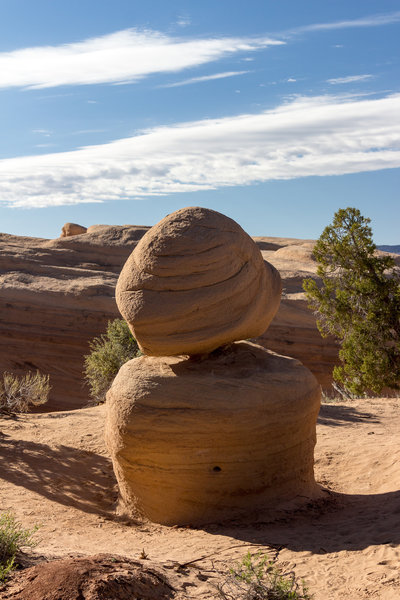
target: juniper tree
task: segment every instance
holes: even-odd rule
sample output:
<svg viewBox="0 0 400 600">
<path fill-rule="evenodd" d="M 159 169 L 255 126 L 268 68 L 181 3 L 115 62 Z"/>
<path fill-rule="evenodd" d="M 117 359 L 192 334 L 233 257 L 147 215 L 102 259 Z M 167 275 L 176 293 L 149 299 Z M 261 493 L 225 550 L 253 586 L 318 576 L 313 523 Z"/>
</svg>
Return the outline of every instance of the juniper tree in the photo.
<svg viewBox="0 0 400 600">
<path fill-rule="evenodd" d="M 333 335 L 339 340 L 341 347 L 339 353 L 341 364 L 334 368 L 333 376 L 346 390 L 355 395 L 370 393 L 379 394 L 385 388 L 400 389 L 400 275 L 392 257 L 377 255 L 368 218 L 364 218 L 356 208 L 341 209 L 336 213 L 332 224 L 325 228 L 314 248 L 314 255 L 318 263 L 317 274 L 323 283 L 320 287 L 314 279 L 307 279 L 302 283 L 310 305 L 317 316 L 317 324 L 322 336 Z"/>
</svg>

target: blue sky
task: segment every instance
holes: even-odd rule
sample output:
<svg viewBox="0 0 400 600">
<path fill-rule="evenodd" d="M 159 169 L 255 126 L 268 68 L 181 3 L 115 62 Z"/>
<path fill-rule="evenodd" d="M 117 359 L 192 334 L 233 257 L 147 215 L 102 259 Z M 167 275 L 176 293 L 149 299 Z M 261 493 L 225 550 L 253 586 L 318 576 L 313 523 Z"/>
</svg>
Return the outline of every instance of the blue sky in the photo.
<svg viewBox="0 0 400 600">
<path fill-rule="evenodd" d="M 400 84 L 399 71 L 400 3 L 396 1 L 246 0 L 191 0 L 129 0 L 0 0 L 0 231 L 22 235 L 57 237 L 64 222 L 151 225 L 182 206 L 205 206 L 227 214 L 239 222 L 251 235 L 317 238 L 337 209 L 352 205 L 371 218 L 376 244 L 400 244 Z"/>
</svg>

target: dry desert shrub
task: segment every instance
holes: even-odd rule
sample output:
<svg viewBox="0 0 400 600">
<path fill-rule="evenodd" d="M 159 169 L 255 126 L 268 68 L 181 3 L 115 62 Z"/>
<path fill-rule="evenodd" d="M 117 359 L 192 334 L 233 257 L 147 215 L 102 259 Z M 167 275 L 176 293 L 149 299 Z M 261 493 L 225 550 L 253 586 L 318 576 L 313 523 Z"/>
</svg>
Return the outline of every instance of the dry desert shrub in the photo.
<svg viewBox="0 0 400 600">
<path fill-rule="evenodd" d="M 309 595 L 304 583 L 297 583 L 294 572 L 284 573 L 276 564 L 276 560 L 263 555 L 259 553 L 252 555 L 249 551 L 242 561 L 236 567 L 231 569 L 228 576 L 217 588 L 220 597 L 224 600 L 312 600 L 312 596 Z"/>
<path fill-rule="evenodd" d="M 85 379 L 90 388 L 90 394 L 95 403 L 100 403 L 105 401 L 106 394 L 119 370 L 123 364 L 141 354 L 137 343 L 132 335 L 126 322 L 120 319 L 108 322 L 107 333 L 93 339 L 90 343 L 90 354 L 85 356 L 84 369 Z"/>
<path fill-rule="evenodd" d="M 16 567 L 16 559 L 17 555 L 23 548 L 36 546 L 36 542 L 34 541 L 33 537 L 38 528 L 28 529 L 24 529 L 12 513 L 6 512 L 0 515 L 0 584 L 5 581 L 10 572 Z"/>
<path fill-rule="evenodd" d="M 35 373 L 29 372 L 22 376 L 18 376 L 4 371 L 2 379 L 0 377 L 0 413 L 12 414 L 15 413 L 27 412 L 31 406 L 37 406 L 47 402 L 50 389 L 49 379 L 49 375 L 43 375 L 38 371 Z"/>
</svg>

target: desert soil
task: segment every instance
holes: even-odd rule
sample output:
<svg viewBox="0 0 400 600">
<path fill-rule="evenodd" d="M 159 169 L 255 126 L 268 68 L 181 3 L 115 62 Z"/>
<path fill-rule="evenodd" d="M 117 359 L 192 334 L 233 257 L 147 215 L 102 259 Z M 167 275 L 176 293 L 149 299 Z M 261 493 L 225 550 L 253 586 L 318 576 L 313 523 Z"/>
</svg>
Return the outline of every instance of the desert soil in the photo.
<svg viewBox="0 0 400 600">
<path fill-rule="evenodd" d="M 245 519 L 210 525 L 202 528 L 167 527 L 145 522 L 129 523 L 118 520 L 115 515 L 117 489 L 111 465 L 103 442 L 104 406 L 57 413 L 35 414 L 0 419 L 0 511 L 12 510 L 25 528 L 40 525 L 37 548 L 25 558 L 25 564 L 62 557 L 81 557 L 103 553 L 113 554 L 139 561 L 165 575 L 180 598 L 218 598 L 213 585 L 222 579 L 231 566 L 249 551 L 268 553 L 286 571 L 295 571 L 297 578 L 303 578 L 316 600 L 398 600 L 400 596 L 400 399 L 364 399 L 347 403 L 322 405 L 318 425 L 315 469 L 317 481 L 329 491 L 324 499 L 294 512 L 281 512 L 279 518 L 249 514 Z M 13 598 L 13 580 L 0 594 L 0 598 Z"/>
</svg>

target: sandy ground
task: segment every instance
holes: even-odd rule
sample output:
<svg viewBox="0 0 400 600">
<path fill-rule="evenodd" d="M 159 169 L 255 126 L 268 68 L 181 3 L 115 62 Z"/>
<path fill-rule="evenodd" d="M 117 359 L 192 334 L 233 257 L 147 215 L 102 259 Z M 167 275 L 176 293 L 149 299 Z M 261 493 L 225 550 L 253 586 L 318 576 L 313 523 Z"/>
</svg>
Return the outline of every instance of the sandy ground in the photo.
<svg viewBox="0 0 400 600">
<path fill-rule="evenodd" d="M 227 570 L 248 551 L 262 551 L 278 558 L 278 564 L 305 580 L 316 600 L 399 600 L 400 593 L 400 400 L 377 399 L 338 404 L 323 404 L 319 418 L 316 454 L 316 479 L 331 491 L 322 502 L 308 505 L 294 513 L 282 513 L 278 520 L 250 516 L 245 520 L 216 524 L 200 529 L 161 526 L 148 523 L 126 524 L 115 519 L 114 512 L 117 491 L 111 465 L 103 443 L 104 406 L 67 412 L 18 416 L 14 418 L 0 418 L 0 511 L 11 509 L 25 528 L 39 523 L 38 544 L 33 556 L 49 558 L 88 555 L 105 552 L 139 559 L 143 549 L 148 558 L 145 564 L 156 565 L 168 574 L 180 597 L 209 599 L 218 597 L 213 586 Z"/>
</svg>

